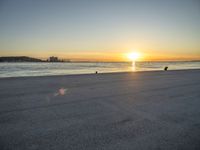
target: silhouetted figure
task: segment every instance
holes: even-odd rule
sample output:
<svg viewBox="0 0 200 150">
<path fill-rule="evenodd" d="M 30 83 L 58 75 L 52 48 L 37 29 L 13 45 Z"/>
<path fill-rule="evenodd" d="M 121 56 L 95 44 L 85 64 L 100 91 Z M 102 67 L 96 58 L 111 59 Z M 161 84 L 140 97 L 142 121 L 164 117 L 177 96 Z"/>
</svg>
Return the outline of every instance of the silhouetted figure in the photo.
<svg viewBox="0 0 200 150">
<path fill-rule="evenodd" d="M 166 72 L 168 69 L 167 65 L 164 69 Z"/>
<path fill-rule="evenodd" d="M 96 71 L 95 74 L 98 74 L 98 71 Z"/>
</svg>

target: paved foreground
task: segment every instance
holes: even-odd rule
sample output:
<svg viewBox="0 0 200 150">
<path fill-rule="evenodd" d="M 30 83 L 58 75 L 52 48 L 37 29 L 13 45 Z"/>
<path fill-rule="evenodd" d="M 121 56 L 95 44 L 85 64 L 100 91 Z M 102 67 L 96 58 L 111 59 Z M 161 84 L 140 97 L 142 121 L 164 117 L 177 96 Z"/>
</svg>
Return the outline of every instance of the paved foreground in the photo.
<svg viewBox="0 0 200 150">
<path fill-rule="evenodd" d="M 124 150 L 128 149 L 145 150 L 158 149 L 177 150 L 200 149 L 200 70 L 191 70 L 189 71 L 167 71 L 128 73 L 103 74 L 45 77 L 33 77 L 0 79 L 0 149 L 17 150 L 32 150 L 36 149 L 45 150 L 58 149 L 73 150 L 71 149 L 79 150 L 83 149 L 92 150 Z"/>
</svg>

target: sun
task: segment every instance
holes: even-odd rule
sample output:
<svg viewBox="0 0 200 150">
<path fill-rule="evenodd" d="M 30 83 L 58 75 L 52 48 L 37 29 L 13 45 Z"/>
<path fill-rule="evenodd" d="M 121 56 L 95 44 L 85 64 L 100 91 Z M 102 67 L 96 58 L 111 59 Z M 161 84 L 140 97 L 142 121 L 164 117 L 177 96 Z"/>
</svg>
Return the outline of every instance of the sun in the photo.
<svg viewBox="0 0 200 150">
<path fill-rule="evenodd" d="M 139 59 L 140 57 L 140 53 L 136 52 L 132 52 L 132 53 L 127 54 L 128 59 L 132 61 L 135 61 Z"/>
</svg>

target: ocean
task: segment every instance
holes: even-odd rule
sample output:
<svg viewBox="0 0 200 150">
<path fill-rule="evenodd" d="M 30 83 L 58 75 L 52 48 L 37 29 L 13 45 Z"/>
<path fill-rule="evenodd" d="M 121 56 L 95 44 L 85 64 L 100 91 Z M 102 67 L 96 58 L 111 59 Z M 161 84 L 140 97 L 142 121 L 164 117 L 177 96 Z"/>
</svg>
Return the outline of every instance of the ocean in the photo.
<svg viewBox="0 0 200 150">
<path fill-rule="evenodd" d="M 98 73 L 121 72 L 129 72 L 144 71 L 163 70 L 164 67 L 167 66 L 169 67 L 168 70 L 172 70 L 193 69 L 200 69 L 200 62 L 194 61 L 186 61 L 182 62 L 178 61 L 179 62 L 149 62 L 121 63 L 106 63 L 108 62 L 103 63 L 97 62 L 98 63 L 90 62 L 86 63 L 86 62 L 82 63 L 78 62 L 70 63 L 24 63 L 0 63 L 0 78 L 11 77 L 33 76 L 41 76 L 60 75 L 81 74 L 89 74 L 94 73 L 98 70 Z"/>
</svg>

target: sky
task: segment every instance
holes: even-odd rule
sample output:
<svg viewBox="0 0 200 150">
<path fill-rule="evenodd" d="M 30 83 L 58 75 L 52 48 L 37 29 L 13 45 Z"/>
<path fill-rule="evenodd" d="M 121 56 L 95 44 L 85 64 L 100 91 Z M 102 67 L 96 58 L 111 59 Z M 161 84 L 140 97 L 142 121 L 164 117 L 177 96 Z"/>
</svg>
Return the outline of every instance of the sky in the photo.
<svg viewBox="0 0 200 150">
<path fill-rule="evenodd" d="M 120 61 L 126 61 L 125 54 L 137 51 L 141 54 L 141 60 L 191 60 L 200 59 L 200 0 L 0 0 L 0 56 L 26 56 L 42 58 L 46 58 L 53 55 L 62 58 L 78 60 Z"/>
</svg>

